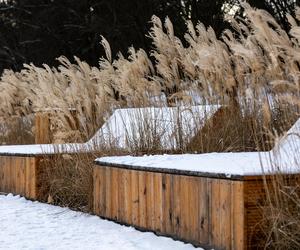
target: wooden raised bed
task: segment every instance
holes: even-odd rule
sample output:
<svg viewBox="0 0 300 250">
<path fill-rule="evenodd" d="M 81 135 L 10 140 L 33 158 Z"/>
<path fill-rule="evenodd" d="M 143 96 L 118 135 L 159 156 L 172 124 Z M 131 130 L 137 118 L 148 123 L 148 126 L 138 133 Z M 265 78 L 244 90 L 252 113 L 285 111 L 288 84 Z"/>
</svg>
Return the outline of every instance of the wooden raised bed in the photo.
<svg viewBox="0 0 300 250">
<path fill-rule="evenodd" d="M 5 193 L 9 193 L 18 194 L 30 199 L 36 200 L 39 196 L 39 188 L 41 185 L 41 177 L 40 179 L 41 166 L 43 162 L 43 156 L 25 155 L 2 155 L 0 158 L 0 192 Z"/>
<path fill-rule="evenodd" d="M 34 200 L 38 199 L 39 193 L 39 188 L 41 184 L 40 173 L 40 168 L 42 164 L 44 156 L 40 154 L 20 153 L 0 153 L 0 193 L 9 193 L 18 194 L 30 199 Z M 50 132 L 49 125 L 50 127 L 49 114 L 40 112 L 35 115 L 35 144 L 46 144 L 50 142 Z"/>
<path fill-rule="evenodd" d="M 165 169 L 160 169 L 113 164 L 102 162 L 98 162 L 94 169 L 94 213 L 102 217 L 133 226 L 142 230 L 152 231 L 156 233 L 189 242 L 197 246 L 210 247 L 217 249 L 257 249 L 261 235 L 259 223 L 262 218 L 260 206 L 265 199 L 264 185 L 262 176 L 232 176 L 228 178 L 222 174 L 213 174 Z"/>
</svg>

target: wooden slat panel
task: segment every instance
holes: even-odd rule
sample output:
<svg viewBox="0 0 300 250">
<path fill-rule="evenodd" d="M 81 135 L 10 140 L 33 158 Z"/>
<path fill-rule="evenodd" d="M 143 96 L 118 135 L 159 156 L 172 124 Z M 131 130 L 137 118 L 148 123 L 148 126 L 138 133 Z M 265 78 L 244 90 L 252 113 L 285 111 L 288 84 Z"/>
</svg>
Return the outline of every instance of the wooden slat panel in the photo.
<svg viewBox="0 0 300 250">
<path fill-rule="evenodd" d="M 114 220 L 117 220 L 119 215 L 118 213 L 119 205 L 119 196 L 118 192 L 119 192 L 118 186 L 119 184 L 119 180 L 118 176 L 120 172 L 119 169 L 112 168 L 111 171 L 111 215 Z"/>
<path fill-rule="evenodd" d="M 147 226 L 147 211 L 146 198 L 146 194 L 148 191 L 146 185 L 146 172 L 140 171 L 138 172 L 139 176 L 139 226 L 143 228 L 146 228 Z"/>
<path fill-rule="evenodd" d="M 189 187 L 191 179 L 190 177 L 183 176 L 179 178 L 180 182 L 179 203 L 180 215 L 179 213 L 180 222 L 179 233 L 182 238 L 190 238 L 190 229 L 191 231 L 190 224 L 190 217 L 191 213 L 193 213 L 192 209 L 192 204 L 189 203 L 189 195 L 190 197 L 189 191 Z"/>
<path fill-rule="evenodd" d="M 203 242 L 204 246 L 209 244 L 209 231 L 210 217 L 209 217 L 211 209 L 210 205 L 211 201 L 211 195 L 209 191 L 211 190 L 211 182 L 210 180 L 209 182 L 207 178 L 198 178 L 200 179 L 198 184 L 199 196 L 199 209 L 200 229 L 198 235 L 199 242 Z"/>
<path fill-rule="evenodd" d="M 38 189 L 37 185 L 38 179 L 38 174 L 39 160 L 33 157 L 29 157 L 31 158 L 26 158 L 26 183 L 29 183 L 25 186 L 29 189 L 26 190 L 29 191 L 28 194 L 29 197 L 33 199 L 37 199 L 38 195 Z M 28 168 L 29 170 L 29 175 L 27 172 Z"/>
<path fill-rule="evenodd" d="M 172 197 L 172 205 L 171 205 L 173 213 L 172 220 L 173 235 L 179 235 L 180 231 L 181 222 L 181 218 L 180 213 L 181 213 L 180 200 L 180 177 L 175 175 L 172 176 L 172 181 L 173 187 L 172 189 L 173 191 L 171 195 Z"/>
<path fill-rule="evenodd" d="M 15 173 L 14 169 L 11 168 L 11 159 L 8 158 L 7 161 L 7 176 L 11 177 L 9 179 L 8 177 L 6 184 L 6 189 L 8 190 L 12 190 L 9 192 L 15 193 L 14 176 L 14 171 Z"/>
<path fill-rule="evenodd" d="M 106 211 L 106 169 L 108 169 L 103 167 L 98 169 L 99 179 L 99 191 L 98 189 L 99 195 L 99 214 L 104 215 L 105 215 Z"/>
<path fill-rule="evenodd" d="M 244 183 L 242 182 L 232 181 L 231 186 L 232 184 L 232 192 L 231 196 L 232 210 L 231 222 L 232 226 L 231 242 L 232 248 L 234 250 L 245 249 L 246 244 L 245 233 L 244 211 Z"/>
<path fill-rule="evenodd" d="M 173 234 L 172 219 L 173 215 L 172 202 L 172 196 L 171 194 L 173 193 L 172 188 L 173 188 L 171 175 L 167 174 L 163 174 L 162 177 L 162 186 L 163 190 L 162 199 L 162 211 L 162 230 L 168 234 L 171 235 Z"/>
<path fill-rule="evenodd" d="M 118 204 L 116 204 L 117 208 L 118 220 L 121 222 L 126 223 L 125 214 L 126 207 L 125 206 L 125 182 L 126 174 L 127 170 L 123 169 L 118 169 L 118 170 L 112 170 L 118 174 L 117 176 L 117 188 Z"/>
<path fill-rule="evenodd" d="M 146 175 L 146 201 L 147 217 L 146 215 L 147 226 L 150 230 L 154 230 L 155 229 L 155 225 L 154 221 L 155 219 L 155 215 L 154 206 L 157 204 L 154 204 L 154 173 L 150 172 L 147 172 Z"/>
<path fill-rule="evenodd" d="M 21 190 L 20 194 L 23 196 L 26 196 L 26 185 L 25 187 L 26 181 L 26 159 L 24 158 L 21 159 L 20 176 L 21 176 L 20 181 L 20 186 Z"/>
<path fill-rule="evenodd" d="M 21 169 L 22 167 L 22 159 L 18 158 L 15 158 L 13 164 L 11 165 L 11 169 L 13 169 L 15 177 L 14 182 L 15 190 L 14 190 L 16 194 L 18 194 L 22 195 L 22 180 L 23 178 Z"/>
<path fill-rule="evenodd" d="M 111 173 L 112 171 L 110 167 L 106 167 L 105 176 L 106 174 L 105 185 L 105 194 L 106 204 L 106 208 L 105 212 L 104 217 L 111 218 L 112 218 L 112 191 L 111 193 L 112 188 Z"/>
<path fill-rule="evenodd" d="M 6 189 L 7 191 L 5 192 L 10 192 L 14 193 L 15 191 L 13 186 L 12 185 L 13 179 L 12 181 L 11 175 L 12 177 L 14 172 L 11 168 L 11 160 L 10 158 L 6 158 L 6 162 L 7 166 L 6 171 L 6 176 L 10 178 L 6 178 Z"/>
<path fill-rule="evenodd" d="M 33 184 L 31 182 L 35 175 L 34 169 L 33 168 L 35 167 L 31 166 L 31 162 L 30 158 L 27 158 L 25 161 L 26 168 L 25 173 L 25 193 L 27 197 L 30 196 L 35 196 L 35 190 L 31 190 L 33 189 Z"/>
<path fill-rule="evenodd" d="M 97 194 L 94 199 L 104 199 L 98 204 L 104 204 L 108 207 L 103 212 L 107 218 L 134 225 L 147 230 L 155 230 L 156 232 L 171 236 L 207 247 L 211 246 L 217 249 L 244 249 L 247 241 L 247 222 L 251 222 L 250 227 L 257 218 L 252 215 L 258 198 L 262 197 L 263 187 L 249 181 L 246 191 L 244 190 L 244 181 L 215 179 L 203 177 L 176 175 L 107 167 L 108 168 L 100 167 L 99 176 L 94 175 L 95 183 L 98 183 L 100 189 L 94 189 Z M 254 190 L 260 190 L 256 193 L 248 194 Z M 245 199 L 244 193 L 252 197 Z M 247 209 L 251 209 L 247 216 L 245 216 Z M 95 210 L 100 211 L 101 207 L 95 207 Z M 100 181 L 103 175 L 105 181 Z M 104 188 L 104 195 L 100 195 Z M 109 171 L 102 171 L 105 169 Z"/>
<path fill-rule="evenodd" d="M 18 194 L 26 197 L 32 199 L 36 199 L 36 179 L 37 177 L 32 169 L 35 169 L 36 165 L 34 157 L 24 157 L 4 156 L 0 156 L 0 192 L 11 193 Z"/>
<path fill-rule="evenodd" d="M 187 211 L 187 215 L 189 218 L 187 226 L 189 233 L 188 237 L 194 242 L 196 242 L 199 240 L 198 236 L 200 229 L 200 223 L 199 202 L 200 198 L 199 187 L 199 180 L 201 183 L 201 178 L 195 177 L 189 177 L 187 185 L 187 195 L 188 193 L 187 200 L 187 204 L 188 206 L 186 210 Z"/>
<path fill-rule="evenodd" d="M 95 168 L 93 172 L 93 210 L 95 214 L 101 215 L 102 213 L 100 212 L 101 200 L 100 188 L 101 184 L 100 181 L 101 175 L 100 171 L 101 172 L 103 168 Z"/>
<path fill-rule="evenodd" d="M 211 238 L 210 243 L 214 246 L 220 246 L 221 241 L 220 214 L 220 180 L 216 179 L 213 179 L 211 185 L 211 206 L 210 210 L 211 216 Z"/>
<path fill-rule="evenodd" d="M 162 190 L 162 174 L 160 173 L 156 173 L 152 175 L 154 176 L 153 177 L 154 193 L 153 191 L 154 197 L 153 196 L 154 201 L 153 203 L 154 207 L 154 230 L 158 232 L 162 232 L 162 227 L 163 223 L 162 222 L 163 213 Z"/>
<path fill-rule="evenodd" d="M 140 204 L 139 197 L 139 175 L 138 171 L 131 171 L 131 208 L 132 214 L 131 218 L 132 224 L 137 226 L 139 222 L 139 202 Z"/>
<path fill-rule="evenodd" d="M 231 181 L 224 180 L 220 180 L 219 185 L 220 183 L 220 216 L 219 220 L 220 226 L 220 246 L 224 249 L 232 249 L 231 244 L 231 224 L 232 220 L 231 215 Z"/>
<path fill-rule="evenodd" d="M 124 186 L 124 191 L 123 195 L 124 203 L 124 221 L 129 224 L 132 224 L 132 198 L 131 179 L 131 171 L 129 170 L 125 170 L 123 177 L 124 178 L 123 182 Z"/>
<path fill-rule="evenodd" d="M 35 143 L 38 144 L 46 144 L 51 143 L 50 134 L 50 125 L 49 114 L 47 113 L 37 113 L 35 116 Z"/>
</svg>

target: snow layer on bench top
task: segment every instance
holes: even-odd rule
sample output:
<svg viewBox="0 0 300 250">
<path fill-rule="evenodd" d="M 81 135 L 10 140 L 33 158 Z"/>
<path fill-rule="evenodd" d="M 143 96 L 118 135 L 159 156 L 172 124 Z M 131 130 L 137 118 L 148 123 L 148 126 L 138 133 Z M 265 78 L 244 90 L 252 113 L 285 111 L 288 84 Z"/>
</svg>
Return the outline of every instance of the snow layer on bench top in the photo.
<svg viewBox="0 0 300 250">
<path fill-rule="evenodd" d="M 124 226 L 83 213 L 72 211 L 69 209 L 36 202 L 29 201 L 18 196 L 8 195 L 0 195 L 0 216 L 1 220 L 0 227 L 0 248 L 3 249 L 62 249 L 66 250 L 70 249 L 88 249 L 111 250 L 121 249 L 128 250 L 148 250 L 152 249 L 163 250 L 182 250 L 195 249 L 192 245 L 188 244 L 165 237 L 159 237 L 152 233 L 146 232 L 140 232 L 131 227 Z"/>
<path fill-rule="evenodd" d="M 153 155 L 137 157 L 129 156 L 107 157 L 99 158 L 95 161 L 99 162 L 113 164 L 118 164 L 132 166 L 145 167 L 161 169 L 167 169 L 198 172 L 232 175 L 244 175 L 247 173 L 257 172 L 258 168 L 260 168 L 260 163 L 258 153 L 209 153 L 207 154 L 192 154 L 170 155 Z"/>
<path fill-rule="evenodd" d="M 155 169 L 160 169 L 157 171 L 162 171 L 162 169 L 170 170 L 189 171 L 201 173 L 222 174 L 229 178 L 233 175 L 243 176 L 247 176 L 267 174 L 272 174 L 279 171 L 285 173 L 300 173 L 300 165 L 293 161 L 293 158 L 285 158 L 284 162 L 282 156 L 279 163 L 277 158 L 272 151 L 269 152 L 253 152 L 231 153 L 218 153 L 196 154 L 166 155 L 153 155 L 136 157 L 131 156 L 102 157 L 95 160 L 101 165 L 110 164 L 124 165 L 130 167 L 139 167 Z"/>
<path fill-rule="evenodd" d="M 83 152 L 88 151 L 89 147 L 88 148 L 86 144 L 79 144 L 73 143 L 75 144 L 45 144 L 23 145 L 16 145 L 0 146 L 0 156 L 3 155 L 44 155 L 58 153 L 66 153 Z"/>
</svg>

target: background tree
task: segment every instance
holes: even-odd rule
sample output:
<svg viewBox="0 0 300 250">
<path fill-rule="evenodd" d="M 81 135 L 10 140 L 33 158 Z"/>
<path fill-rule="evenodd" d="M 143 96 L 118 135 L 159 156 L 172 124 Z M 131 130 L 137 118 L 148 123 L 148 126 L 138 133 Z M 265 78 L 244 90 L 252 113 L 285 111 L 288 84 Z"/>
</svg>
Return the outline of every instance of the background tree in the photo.
<svg viewBox="0 0 300 250">
<path fill-rule="evenodd" d="M 281 26 L 284 30 L 288 31 L 290 30 L 290 26 L 286 17 L 288 13 L 289 14 L 293 16 L 295 19 L 295 12 L 296 6 L 299 6 L 300 2 L 299 0 L 245 0 L 253 7 L 257 7 L 255 8 L 263 9 L 269 12 Z M 231 9 L 235 9 L 237 15 L 243 15 L 243 10 L 238 8 L 240 0 L 227 0 L 227 4 Z"/>
<path fill-rule="evenodd" d="M 107 38 L 111 46 L 113 57 L 119 52 L 126 54 L 129 46 L 141 48 L 149 52 L 152 48 L 151 42 L 145 35 L 149 31 L 151 16 L 155 15 L 163 19 L 167 16 L 172 20 L 176 36 L 182 38 L 185 31 L 185 20 L 191 20 L 195 24 L 200 21 L 206 26 L 212 26 L 218 36 L 228 25 L 224 17 L 235 12 L 242 15 L 238 8 L 238 0 L 217 0 L 213 1 L 201 0 L 107 0 L 38 0 L 7 0 L 0 2 L 0 73 L 7 67 L 18 71 L 23 67 L 23 63 L 33 63 L 39 66 L 44 63 L 55 66 L 57 57 L 64 55 L 71 59 L 75 55 L 86 61 L 91 65 L 97 65 L 99 58 L 105 53 L 99 44 L 101 35 Z M 285 16 L 286 12 L 294 15 L 295 8 L 299 0 L 247 0 L 251 5 L 268 10 L 285 29 L 289 28 Z"/>
</svg>

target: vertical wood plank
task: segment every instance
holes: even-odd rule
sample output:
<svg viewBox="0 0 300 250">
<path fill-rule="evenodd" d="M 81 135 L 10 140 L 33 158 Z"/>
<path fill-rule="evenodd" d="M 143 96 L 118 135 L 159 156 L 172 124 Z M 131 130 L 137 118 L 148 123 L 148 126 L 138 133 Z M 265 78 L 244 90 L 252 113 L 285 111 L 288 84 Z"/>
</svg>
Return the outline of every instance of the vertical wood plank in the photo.
<svg viewBox="0 0 300 250">
<path fill-rule="evenodd" d="M 231 225 L 230 227 L 231 221 L 231 201 L 230 203 L 231 197 L 231 181 L 229 180 L 220 180 L 220 220 L 219 218 L 220 224 L 220 246 L 224 249 L 232 249 L 231 244 Z"/>
<path fill-rule="evenodd" d="M 192 204 L 189 203 L 190 199 L 189 198 L 190 196 L 189 191 L 189 187 L 191 179 L 190 177 L 185 176 L 181 176 L 179 181 L 180 181 L 179 199 L 179 203 L 180 215 L 179 214 L 180 222 L 179 233 L 182 239 L 189 239 L 190 237 L 190 233 L 191 229 L 190 224 L 190 219 L 191 213 L 193 213 L 192 209 Z"/>
<path fill-rule="evenodd" d="M 244 213 L 245 215 L 244 206 L 245 199 L 244 194 L 244 183 L 240 181 L 233 181 L 232 184 L 232 189 L 231 202 L 233 207 L 232 216 L 232 241 L 232 250 L 246 249 L 246 245 L 247 243 L 245 231 L 246 231 Z"/>
<path fill-rule="evenodd" d="M 111 218 L 115 220 L 117 220 L 119 215 L 118 213 L 119 203 L 119 195 L 118 193 L 119 179 L 118 177 L 119 173 L 118 169 L 114 168 L 111 168 Z"/>
<path fill-rule="evenodd" d="M 163 209 L 162 218 L 162 230 L 168 234 L 171 235 L 173 234 L 172 220 L 173 216 L 172 201 L 172 176 L 169 174 L 163 174 L 162 177 L 162 188 L 163 192 L 162 199 L 162 211 Z"/>
<path fill-rule="evenodd" d="M 151 172 L 147 172 L 146 175 L 146 190 L 147 188 L 146 194 L 146 198 L 147 220 L 147 226 L 150 230 L 154 230 L 155 228 L 155 222 L 154 205 L 155 207 L 154 200 L 154 174 Z"/>
<path fill-rule="evenodd" d="M 210 207 L 211 201 L 210 196 L 212 195 L 210 194 L 211 188 L 211 180 L 206 179 L 208 178 L 203 178 L 199 177 L 199 181 L 198 185 L 199 195 L 199 232 L 198 236 L 199 242 L 203 242 L 204 246 L 209 244 L 209 236 L 210 236 L 209 232 L 210 216 L 209 218 L 210 213 L 211 205 Z"/>
<path fill-rule="evenodd" d="M 124 223 L 128 223 L 126 220 L 125 211 L 126 207 L 125 202 L 126 197 L 125 196 L 125 188 L 126 190 L 125 181 L 127 169 L 116 169 L 113 171 L 116 171 L 117 175 L 117 191 L 118 201 L 117 205 L 116 203 L 118 216 L 117 217 L 119 221 Z"/>
<path fill-rule="evenodd" d="M 31 176 L 30 174 L 29 179 L 30 185 L 29 183 L 30 189 L 30 198 L 35 199 L 39 198 L 38 197 L 38 192 L 39 192 L 37 184 L 38 184 L 38 169 L 40 166 L 40 162 L 37 158 L 33 157 L 29 157 L 31 158 L 27 158 L 26 166 L 30 168 Z"/>
<path fill-rule="evenodd" d="M 26 158 L 23 157 L 19 159 L 20 168 L 19 172 L 20 178 L 20 182 L 19 186 L 20 190 L 20 194 L 23 196 L 26 196 L 25 181 L 26 183 L 25 179 L 26 169 Z"/>
<path fill-rule="evenodd" d="M 129 224 L 132 224 L 132 198 L 131 179 L 131 170 L 125 170 L 123 184 L 124 182 L 124 221 Z"/>
<path fill-rule="evenodd" d="M 50 125 L 49 114 L 47 113 L 41 113 L 41 112 L 35 114 L 35 143 L 38 144 L 47 144 L 51 143 L 50 136 Z"/>
<path fill-rule="evenodd" d="M 111 199 L 112 195 L 111 191 L 112 189 L 111 172 L 112 172 L 110 167 L 106 167 L 105 174 L 106 172 L 105 185 L 105 193 L 106 205 L 105 216 L 103 217 L 112 218 L 112 203 Z"/>
<path fill-rule="evenodd" d="M 101 167 L 97 167 L 93 169 L 93 212 L 98 215 L 101 215 L 100 210 L 100 201 L 101 199 L 99 189 L 100 191 L 100 180 L 99 182 Z"/>
<path fill-rule="evenodd" d="M 32 195 L 31 185 L 30 180 L 31 182 L 31 177 L 33 173 L 32 172 L 32 167 L 30 163 L 30 161 L 27 157 L 25 160 L 25 193 L 26 197 L 28 197 Z"/>
<path fill-rule="evenodd" d="M 131 171 L 131 194 L 132 194 L 131 198 L 132 208 L 131 206 L 132 216 L 132 224 L 134 225 L 138 225 L 139 221 L 139 202 L 140 204 L 139 197 L 139 176 L 138 171 Z"/>
<path fill-rule="evenodd" d="M 162 197 L 162 174 L 160 173 L 154 173 L 153 175 L 154 195 L 154 203 L 153 201 L 154 207 L 154 229 L 158 232 L 162 232 L 162 219 L 163 209 L 162 204 L 163 206 Z"/>
<path fill-rule="evenodd" d="M 186 226 L 189 228 L 189 237 L 193 242 L 197 242 L 198 240 L 198 236 L 200 229 L 200 218 L 199 201 L 200 197 L 199 188 L 199 181 L 202 179 L 198 177 L 190 177 L 188 181 L 189 181 L 187 186 L 188 190 L 187 191 L 188 195 L 187 199 L 188 203 L 186 204 L 189 204 L 187 208 L 187 215 L 189 218 L 187 222 L 190 223 Z"/>
<path fill-rule="evenodd" d="M 218 249 L 221 243 L 220 218 L 220 180 L 218 179 L 213 179 L 211 185 L 211 212 L 211 244 Z"/>
<path fill-rule="evenodd" d="M 17 173 L 14 159 L 11 157 L 8 159 L 9 163 L 9 179 L 8 183 L 9 191 L 10 189 L 12 193 L 16 194 L 16 188 L 17 184 L 16 181 L 17 177 Z"/>
<path fill-rule="evenodd" d="M 103 216 L 106 214 L 106 169 L 108 168 L 104 167 L 100 167 L 99 169 L 98 167 L 99 179 L 99 191 L 98 189 L 99 197 L 98 196 L 99 203 L 99 214 Z"/>
<path fill-rule="evenodd" d="M 175 235 L 179 235 L 180 231 L 181 223 L 180 212 L 181 214 L 180 201 L 180 176 L 174 175 L 172 176 L 173 182 L 172 180 L 173 187 L 172 189 L 173 191 L 171 195 L 172 195 L 172 208 L 173 212 L 172 221 L 173 234 Z"/>
<path fill-rule="evenodd" d="M 147 227 L 147 213 L 146 198 L 146 194 L 148 191 L 146 185 L 146 172 L 142 171 L 138 171 L 139 177 L 139 223 L 140 227 L 145 228 Z"/>
</svg>

